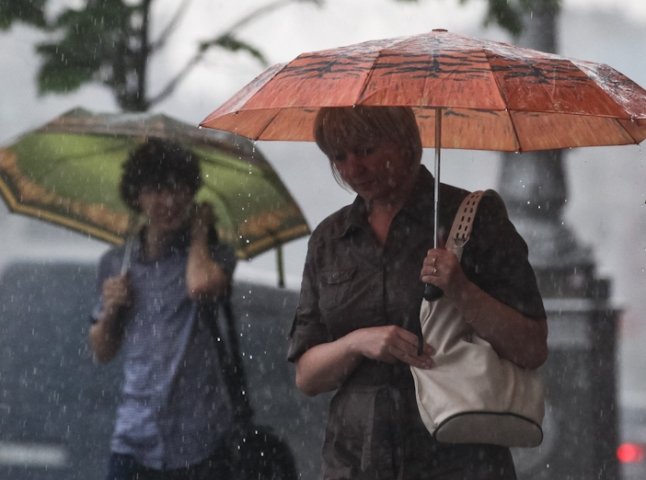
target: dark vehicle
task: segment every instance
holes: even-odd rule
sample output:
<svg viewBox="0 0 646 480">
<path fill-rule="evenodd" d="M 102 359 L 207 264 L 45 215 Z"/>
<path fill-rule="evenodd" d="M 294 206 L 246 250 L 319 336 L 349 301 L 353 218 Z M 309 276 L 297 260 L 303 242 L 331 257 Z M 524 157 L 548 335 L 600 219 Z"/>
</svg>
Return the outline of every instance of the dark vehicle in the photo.
<svg viewBox="0 0 646 480">
<path fill-rule="evenodd" d="M 12 263 L 0 275 L 0 459 L 0 478 L 16 480 L 104 479 L 121 374 L 119 358 L 107 365 L 94 364 L 86 342 L 95 282 L 95 266 L 73 263 Z M 232 300 L 256 423 L 268 427 L 291 448 L 301 479 L 316 478 L 320 465 L 319 456 L 325 413 L 325 399 L 306 398 L 294 388 L 292 367 L 286 360 L 287 336 L 297 299 L 297 292 L 238 282 Z"/>
</svg>

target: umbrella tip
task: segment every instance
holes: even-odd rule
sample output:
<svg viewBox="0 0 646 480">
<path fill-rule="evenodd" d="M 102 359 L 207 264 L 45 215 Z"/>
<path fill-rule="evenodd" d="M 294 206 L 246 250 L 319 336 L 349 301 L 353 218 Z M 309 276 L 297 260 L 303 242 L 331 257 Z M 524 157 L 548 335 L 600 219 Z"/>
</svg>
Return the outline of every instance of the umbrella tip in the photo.
<svg viewBox="0 0 646 480">
<path fill-rule="evenodd" d="M 446 29 L 440 28 L 436 28 L 431 30 L 433 31 L 431 32 L 448 32 L 448 30 Z"/>
</svg>

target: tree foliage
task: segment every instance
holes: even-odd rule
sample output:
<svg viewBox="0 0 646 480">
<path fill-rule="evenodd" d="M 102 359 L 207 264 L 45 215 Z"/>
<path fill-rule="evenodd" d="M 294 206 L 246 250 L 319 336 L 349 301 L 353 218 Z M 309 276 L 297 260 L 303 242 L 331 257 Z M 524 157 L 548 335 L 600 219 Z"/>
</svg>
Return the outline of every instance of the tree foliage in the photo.
<svg viewBox="0 0 646 480">
<path fill-rule="evenodd" d="M 118 105 L 125 111 L 145 111 L 167 98 L 211 49 L 221 49 L 231 52 L 246 52 L 266 66 L 266 58 L 260 49 L 238 37 L 239 30 L 247 24 L 286 5 L 296 2 L 318 4 L 323 0 L 273 0 L 253 10 L 211 38 L 206 38 L 197 45 L 193 56 L 186 61 L 159 91 L 149 92 L 147 79 L 151 60 L 166 46 L 193 0 L 179 0 L 170 20 L 155 38 L 151 38 L 152 7 L 156 0 L 83 0 L 80 5 L 64 8 L 48 22 L 43 12 L 48 0 L 0 0 L 0 28 L 6 29 L 14 22 L 27 22 L 48 33 L 48 39 L 35 47 L 42 61 L 37 76 L 39 93 L 69 93 L 88 83 L 102 83 L 112 92 Z"/>
<path fill-rule="evenodd" d="M 535 8 L 544 11 L 549 10 L 555 14 L 559 12 L 562 0 L 487 0 L 488 6 L 487 12 L 485 18 L 485 26 L 493 23 L 497 24 L 511 33 L 515 37 L 520 36 L 525 28 L 525 21 Z M 461 3 L 465 3 L 471 0 L 460 0 Z"/>
<path fill-rule="evenodd" d="M 44 28 L 46 24 L 44 13 L 44 6 L 48 0 L 0 0 L 0 30 L 6 30 L 14 23 L 21 22 L 33 25 L 37 27 Z"/>
<path fill-rule="evenodd" d="M 559 12 L 561 6 L 562 0 L 482 0 L 487 2 L 487 10 L 484 21 L 485 27 L 493 23 L 498 25 L 516 37 L 520 35 L 524 29 L 527 16 L 535 9 L 550 10 L 555 14 Z M 419 2 L 419 0 L 396 0 L 400 2 Z M 472 0 L 459 0 L 460 4 L 467 3 Z"/>
</svg>

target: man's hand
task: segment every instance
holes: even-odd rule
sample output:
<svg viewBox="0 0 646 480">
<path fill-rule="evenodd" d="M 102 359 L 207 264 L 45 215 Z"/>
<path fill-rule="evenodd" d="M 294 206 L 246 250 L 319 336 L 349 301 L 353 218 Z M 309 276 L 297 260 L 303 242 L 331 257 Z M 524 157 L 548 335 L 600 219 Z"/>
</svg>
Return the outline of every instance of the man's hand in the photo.
<svg viewBox="0 0 646 480">
<path fill-rule="evenodd" d="M 117 315 L 122 308 L 127 308 L 131 302 L 131 290 L 129 280 L 127 274 L 124 274 L 108 278 L 103 284 L 102 290 L 103 302 L 103 308 L 106 315 L 111 317 Z"/>
<path fill-rule="evenodd" d="M 102 288 L 102 298 L 103 304 L 101 313 L 98 319 L 91 327 L 89 333 L 89 342 L 96 359 L 102 363 L 108 362 L 115 357 L 120 348 L 123 335 L 123 310 L 131 304 L 132 296 L 130 283 L 127 274 L 107 278 L 104 282 Z"/>
<path fill-rule="evenodd" d="M 203 202 L 194 204 L 194 208 L 191 219 L 191 229 L 192 239 L 196 239 L 198 236 L 207 234 L 210 228 L 215 226 L 217 218 L 213 209 L 212 205 L 206 202 Z"/>
</svg>

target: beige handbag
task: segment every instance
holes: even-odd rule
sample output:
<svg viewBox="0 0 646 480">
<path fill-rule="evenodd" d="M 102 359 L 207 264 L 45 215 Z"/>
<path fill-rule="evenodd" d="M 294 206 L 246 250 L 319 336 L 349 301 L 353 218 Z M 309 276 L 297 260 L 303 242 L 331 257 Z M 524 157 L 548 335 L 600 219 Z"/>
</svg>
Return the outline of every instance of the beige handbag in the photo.
<svg viewBox="0 0 646 480">
<path fill-rule="evenodd" d="M 541 443 L 543 435 L 541 426 L 544 414 L 544 395 L 541 371 L 524 369 L 505 359 L 500 358 L 488 342 L 476 335 L 474 331 L 462 318 L 458 311 L 443 297 L 431 303 L 423 299 L 420 316 L 423 337 L 434 349 L 434 365 L 429 369 L 411 368 L 415 384 L 418 407 L 423 421 L 427 428 L 440 443 L 471 443 L 492 444 L 510 447 L 534 447 Z M 453 250 L 460 260 L 464 244 L 468 241 L 477 207 L 483 193 L 479 191 L 469 194 L 462 203 L 455 218 L 446 247 Z"/>
</svg>

